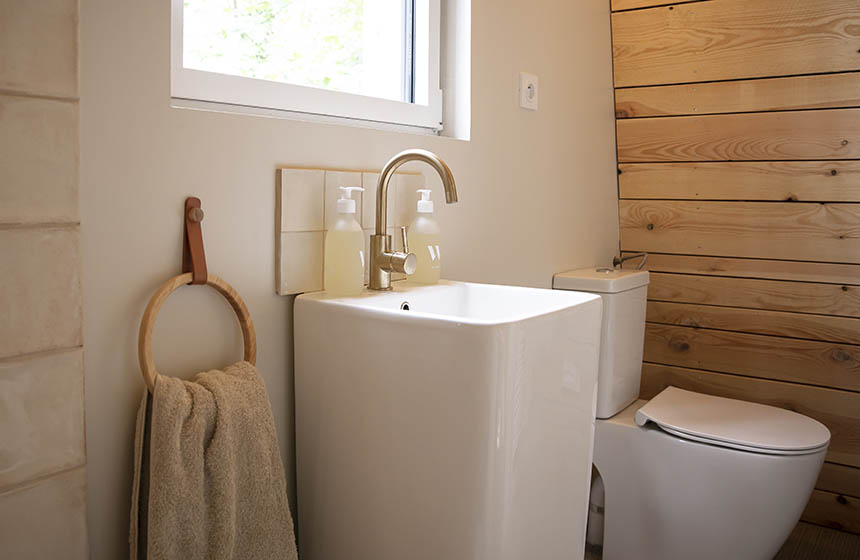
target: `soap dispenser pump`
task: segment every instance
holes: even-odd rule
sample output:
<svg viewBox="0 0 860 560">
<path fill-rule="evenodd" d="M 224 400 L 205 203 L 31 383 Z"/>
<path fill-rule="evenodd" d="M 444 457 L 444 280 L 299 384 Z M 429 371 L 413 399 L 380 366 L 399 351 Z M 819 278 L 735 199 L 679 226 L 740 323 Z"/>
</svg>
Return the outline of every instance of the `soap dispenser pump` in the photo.
<svg viewBox="0 0 860 560">
<path fill-rule="evenodd" d="M 335 205 L 339 216 L 330 230 L 326 233 L 324 257 L 324 289 L 333 295 L 344 296 L 354 296 L 360 294 L 364 287 L 365 256 L 364 251 L 364 236 L 360 225 L 355 217 L 356 203 L 351 194 L 356 191 L 364 191 L 362 187 L 340 186 L 341 194 Z"/>
<path fill-rule="evenodd" d="M 441 273 L 440 228 L 432 216 L 435 206 L 430 198 L 431 189 L 421 188 L 416 191 L 420 196 L 417 205 L 417 216 L 408 229 L 407 234 L 409 249 L 417 255 L 417 265 L 415 273 L 409 277 L 409 282 L 421 284 L 436 284 L 440 279 Z"/>
</svg>

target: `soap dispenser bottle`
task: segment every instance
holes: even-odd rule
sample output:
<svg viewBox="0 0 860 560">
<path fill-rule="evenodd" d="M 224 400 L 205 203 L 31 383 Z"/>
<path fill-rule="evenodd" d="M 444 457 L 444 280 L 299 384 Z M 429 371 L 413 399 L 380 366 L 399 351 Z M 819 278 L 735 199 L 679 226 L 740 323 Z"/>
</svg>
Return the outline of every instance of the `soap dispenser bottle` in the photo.
<svg viewBox="0 0 860 560">
<path fill-rule="evenodd" d="M 417 189 L 420 197 L 417 203 L 417 216 L 408 229 L 407 238 L 410 251 L 417 255 L 417 265 L 415 273 L 408 278 L 410 282 L 421 284 L 435 284 L 440 280 L 441 266 L 440 241 L 440 228 L 432 216 L 434 208 L 433 203 L 430 199 L 431 189 Z"/>
<path fill-rule="evenodd" d="M 354 296 L 360 294 L 364 287 L 365 256 L 364 251 L 364 236 L 360 225 L 355 217 L 356 203 L 352 198 L 353 191 L 364 191 L 361 187 L 341 187 L 341 195 L 337 202 L 337 220 L 326 234 L 324 256 L 324 286 L 326 291 L 334 295 L 343 296 Z"/>
</svg>

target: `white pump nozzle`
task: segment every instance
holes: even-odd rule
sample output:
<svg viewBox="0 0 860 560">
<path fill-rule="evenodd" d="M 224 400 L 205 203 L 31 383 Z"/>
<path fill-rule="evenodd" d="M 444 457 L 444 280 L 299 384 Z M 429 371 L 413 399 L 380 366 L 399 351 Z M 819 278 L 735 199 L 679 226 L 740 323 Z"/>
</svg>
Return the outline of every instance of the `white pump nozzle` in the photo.
<svg viewBox="0 0 860 560">
<path fill-rule="evenodd" d="M 420 213 L 432 213 L 434 210 L 434 206 L 433 201 L 430 200 L 431 189 L 422 188 L 415 191 L 420 194 L 420 199 L 417 203 L 417 211 Z"/>
<path fill-rule="evenodd" d="M 355 191 L 364 191 L 363 187 L 353 186 L 340 186 L 341 194 L 340 198 L 337 201 L 337 211 L 340 213 L 344 213 L 351 214 L 356 212 L 356 207 L 355 200 L 352 199 L 352 193 Z"/>
</svg>

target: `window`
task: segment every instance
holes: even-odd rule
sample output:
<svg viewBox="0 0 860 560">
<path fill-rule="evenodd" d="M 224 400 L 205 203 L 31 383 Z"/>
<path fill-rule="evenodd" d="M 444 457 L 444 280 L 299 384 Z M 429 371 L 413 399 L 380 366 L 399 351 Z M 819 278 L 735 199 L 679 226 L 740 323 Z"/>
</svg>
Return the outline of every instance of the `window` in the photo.
<svg viewBox="0 0 860 560">
<path fill-rule="evenodd" d="M 439 59 L 440 45 L 439 0 L 173 0 L 172 24 L 171 95 L 177 99 L 221 103 L 405 125 L 441 130 L 443 94 L 439 88 Z"/>
</svg>

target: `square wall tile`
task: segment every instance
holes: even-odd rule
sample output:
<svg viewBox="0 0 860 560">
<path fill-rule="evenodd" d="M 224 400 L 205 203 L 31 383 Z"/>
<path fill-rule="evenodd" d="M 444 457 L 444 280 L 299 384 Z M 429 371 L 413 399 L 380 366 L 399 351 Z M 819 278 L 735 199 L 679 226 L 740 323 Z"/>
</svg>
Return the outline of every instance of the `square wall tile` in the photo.
<svg viewBox="0 0 860 560">
<path fill-rule="evenodd" d="M 0 255 L 4 256 L 0 270 L 0 309 L 4 318 L 0 323 L 0 358 L 54 349 L 78 347 L 82 344 L 82 316 L 79 243 L 78 227 L 61 228 L 0 230 Z"/>
<path fill-rule="evenodd" d="M 0 6 L 0 88 L 44 95 L 71 97 L 78 97 L 78 0 L 4 0 Z"/>
<path fill-rule="evenodd" d="M 25 360 L 0 363 L 0 430 L 4 434 L 0 441 L 0 488 L 21 483 L 40 476 L 83 465 L 85 461 L 84 430 L 84 405 L 82 349 Z"/>
<path fill-rule="evenodd" d="M 281 173 L 280 192 L 281 208 L 281 232 L 296 232 L 319 231 L 324 230 L 324 203 L 325 171 L 319 170 L 283 169 Z"/>
<path fill-rule="evenodd" d="M 324 224 L 324 228 L 329 231 L 336 221 L 338 216 L 337 207 L 337 201 L 341 195 L 340 186 L 362 186 L 362 174 L 358 172 L 325 171 L 325 204 L 324 211 L 325 215 Z M 359 191 L 354 191 L 351 196 L 356 202 L 356 210 L 355 219 L 361 223 L 362 217 L 363 193 Z"/>
<path fill-rule="evenodd" d="M 323 262 L 324 232 L 318 232 L 289 232 L 281 234 L 280 271 L 280 282 L 278 294 L 285 295 L 323 290 Z"/>
<path fill-rule="evenodd" d="M 0 223 L 66 223 L 79 221 L 78 198 L 78 106 L 76 102 L 58 101 L 34 98 L 0 95 L 0 186 Z"/>
<path fill-rule="evenodd" d="M 82 467 L 0 494 L 0 540 L 3 559 L 54 559 L 83 560 L 88 559 L 87 520 L 87 489 L 85 468 Z"/>
</svg>

